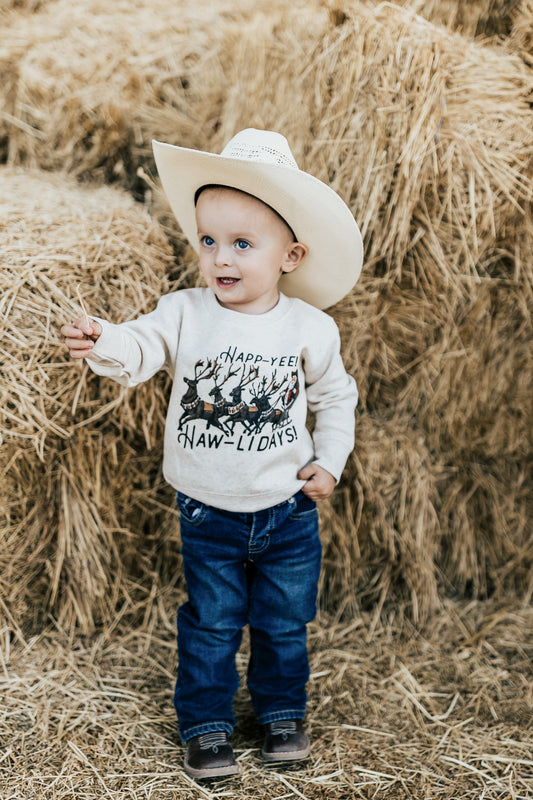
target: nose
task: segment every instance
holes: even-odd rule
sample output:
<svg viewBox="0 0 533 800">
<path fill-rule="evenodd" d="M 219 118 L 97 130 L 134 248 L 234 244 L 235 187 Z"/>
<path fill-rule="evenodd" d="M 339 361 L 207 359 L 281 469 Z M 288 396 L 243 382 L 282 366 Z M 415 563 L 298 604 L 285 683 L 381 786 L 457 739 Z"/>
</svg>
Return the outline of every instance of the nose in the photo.
<svg viewBox="0 0 533 800">
<path fill-rule="evenodd" d="M 221 245 L 219 245 L 216 250 L 214 262 L 216 266 L 221 267 L 231 265 L 232 261 L 231 254 L 231 248 Z"/>
</svg>

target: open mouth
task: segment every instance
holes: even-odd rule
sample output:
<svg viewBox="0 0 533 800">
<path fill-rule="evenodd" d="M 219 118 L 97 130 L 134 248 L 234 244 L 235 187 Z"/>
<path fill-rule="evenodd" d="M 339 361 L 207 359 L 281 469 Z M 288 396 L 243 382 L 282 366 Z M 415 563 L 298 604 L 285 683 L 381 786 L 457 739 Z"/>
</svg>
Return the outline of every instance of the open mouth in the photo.
<svg viewBox="0 0 533 800">
<path fill-rule="evenodd" d="M 239 280 L 238 278 L 226 277 L 220 277 L 216 279 L 217 285 L 222 286 L 231 286 L 236 284 L 240 281 Z"/>
</svg>

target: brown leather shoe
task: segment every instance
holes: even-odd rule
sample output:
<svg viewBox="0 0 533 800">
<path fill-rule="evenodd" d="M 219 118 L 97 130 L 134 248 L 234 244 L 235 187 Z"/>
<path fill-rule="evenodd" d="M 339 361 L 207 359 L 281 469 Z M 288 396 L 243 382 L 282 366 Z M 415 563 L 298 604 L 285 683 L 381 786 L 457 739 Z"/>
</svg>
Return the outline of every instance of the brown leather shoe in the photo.
<svg viewBox="0 0 533 800">
<path fill-rule="evenodd" d="M 227 776 L 239 773 L 239 766 L 235 760 L 233 750 L 226 733 L 217 731 L 200 735 L 192 738 L 187 743 L 184 764 L 185 771 L 191 776 L 197 779 L 203 779 Z"/>
<path fill-rule="evenodd" d="M 310 751 L 310 743 L 309 738 L 303 727 L 303 721 L 299 720 L 286 720 L 276 721 L 264 726 L 265 734 L 262 756 L 264 760 L 270 762 L 281 761 L 285 762 L 301 760 L 308 756 Z"/>
</svg>

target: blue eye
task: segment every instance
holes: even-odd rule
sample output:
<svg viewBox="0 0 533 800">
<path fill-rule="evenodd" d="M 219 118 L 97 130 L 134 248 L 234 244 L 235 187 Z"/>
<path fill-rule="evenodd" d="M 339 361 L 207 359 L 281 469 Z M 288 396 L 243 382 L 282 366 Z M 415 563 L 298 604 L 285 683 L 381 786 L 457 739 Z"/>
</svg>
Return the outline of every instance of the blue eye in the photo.
<svg viewBox="0 0 533 800">
<path fill-rule="evenodd" d="M 210 247 L 214 245 L 214 241 L 211 237 L 206 235 L 202 237 L 201 242 L 204 246 Z"/>
<path fill-rule="evenodd" d="M 241 250 L 245 250 L 249 248 L 250 246 L 248 242 L 243 239 L 239 239 L 236 241 L 236 245 L 237 249 Z"/>
</svg>

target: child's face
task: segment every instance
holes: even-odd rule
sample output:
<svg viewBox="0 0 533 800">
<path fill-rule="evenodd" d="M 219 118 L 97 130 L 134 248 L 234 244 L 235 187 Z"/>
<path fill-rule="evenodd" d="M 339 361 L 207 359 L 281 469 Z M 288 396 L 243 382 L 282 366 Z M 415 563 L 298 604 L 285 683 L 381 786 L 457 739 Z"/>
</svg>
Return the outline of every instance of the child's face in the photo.
<svg viewBox="0 0 533 800">
<path fill-rule="evenodd" d="M 201 273 L 222 306 L 242 313 L 257 314 L 265 313 L 277 304 L 279 297 L 278 282 L 283 272 L 289 272 L 297 267 L 307 252 L 307 246 L 294 241 L 289 228 L 275 212 L 259 200 L 236 190 L 223 188 L 211 188 L 203 191 L 199 196 L 196 208 L 196 216 L 200 246 L 199 255 Z"/>
</svg>

